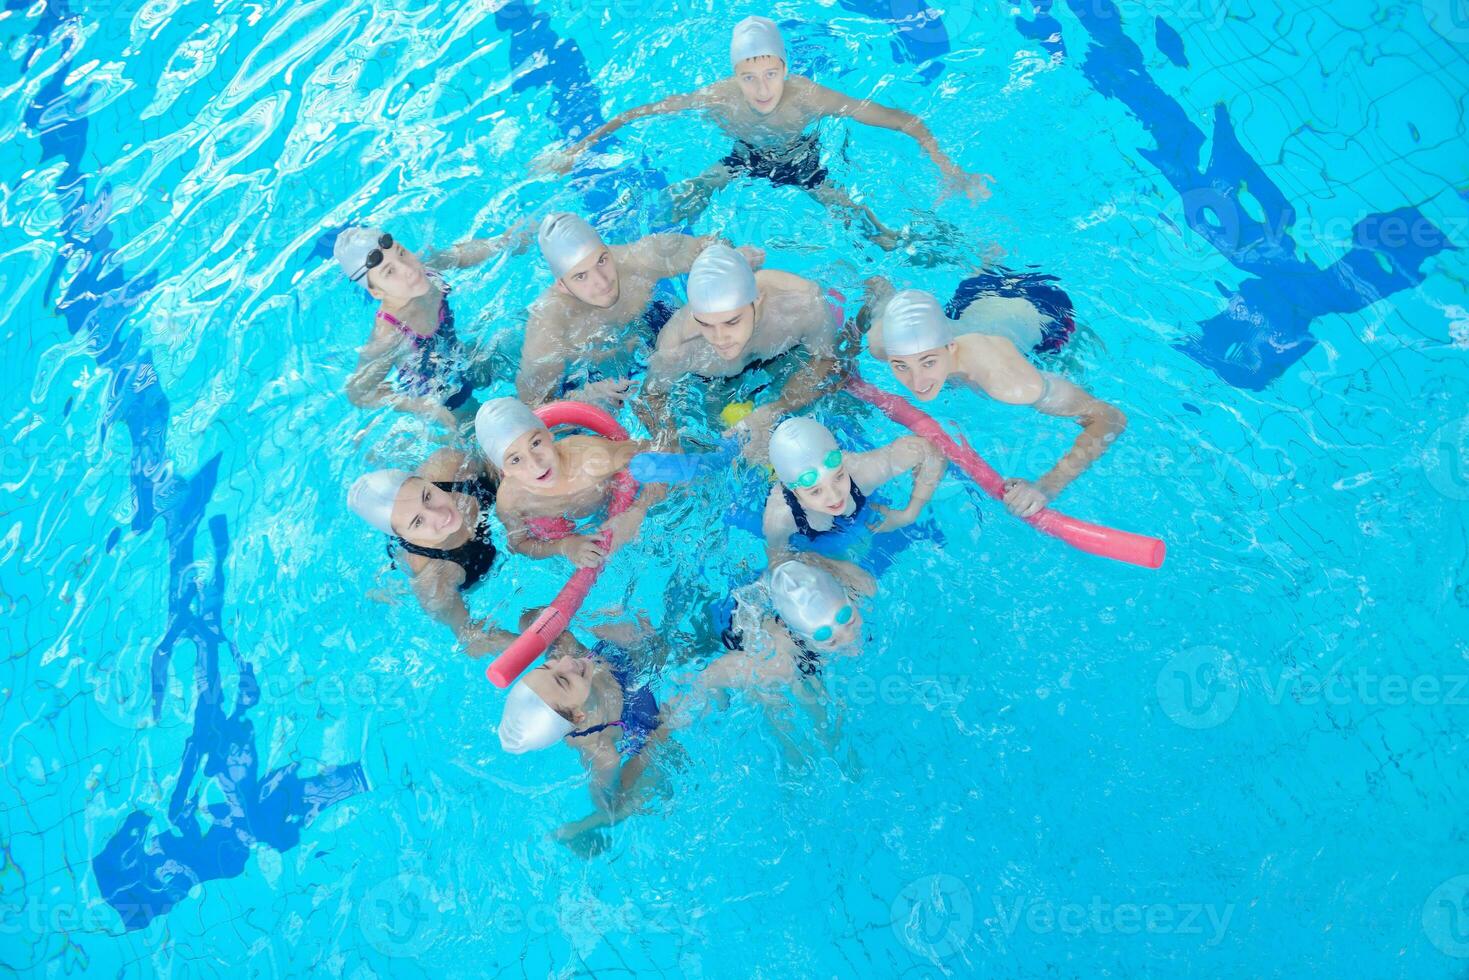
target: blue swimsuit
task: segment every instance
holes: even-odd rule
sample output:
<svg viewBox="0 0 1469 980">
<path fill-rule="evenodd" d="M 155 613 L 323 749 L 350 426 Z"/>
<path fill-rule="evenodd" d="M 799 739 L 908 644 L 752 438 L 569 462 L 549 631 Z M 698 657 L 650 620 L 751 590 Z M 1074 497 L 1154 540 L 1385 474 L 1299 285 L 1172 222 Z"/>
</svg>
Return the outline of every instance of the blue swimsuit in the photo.
<svg viewBox="0 0 1469 980">
<path fill-rule="evenodd" d="M 428 271 L 427 276 L 443 291 L 438 322 L 434 334 L 423 336 L 413 331 L 391 314 L 379 310 L 378 316 L 396 327 L 418 354 L 417 363 L 399 364 L 397 380 L 400 388 L 418 396 L 437 396 L 443 393 L 443 405 L 451 411 L 466 403 L 474 389 L 460 376 L 460 366 L 468 360 L 468 353 L 455 332 L 453 311 L 448 302 L 451 287 L 439 274 Z"/>
<path fill-rule="evenodd" d="M 632 689 L 633 675 L 632 666 L 626 651 L 604 641 L 594 646 L 592 654 L 607 664 L 623 691 L 622 715 L 619 720 L 572 732 L 568 737 L 590 736 L 612 726 L 621 727 L 622 733 L 617 748 L 624 758 L 631 758 L 639 753 L 650 735 L 659 725 L 658 706 L 649 686 L 645 684 Z"/>
</svg>

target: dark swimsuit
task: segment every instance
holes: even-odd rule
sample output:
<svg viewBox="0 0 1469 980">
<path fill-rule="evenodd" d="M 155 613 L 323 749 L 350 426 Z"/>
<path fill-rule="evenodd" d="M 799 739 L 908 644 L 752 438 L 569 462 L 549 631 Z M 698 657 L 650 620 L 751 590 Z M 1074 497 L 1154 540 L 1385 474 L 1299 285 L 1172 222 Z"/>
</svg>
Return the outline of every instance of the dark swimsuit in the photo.
<svg viewBox="0 0 1469 980">
<path fill-rule="evenodd" d="M 630 325 L 633 332 L 644 334 L 651 348 L 656 346 L 658 334 L 676 312 L 676 308 L 666 300 L 655 297 L 641 315 Z M 555 397 L 563 400 L 572 392 L 589 384 L 605 380 L 607 376 L 600 367 L 589 363 L 581 369 L 564 372 L 557 389 Z M 640 359 L 638 367 L 646 367 L 646 363 Z"/>
<path fill-rule="evenodd" d="M 798 533 L 809 540 L 814 540 L 823 535 L 843 533 L 857 526 L 868 499 L 854 481 L 851 485 L 851 494 L 854 506 L 850 514 L 833 516 L 832 527 L 825 530 L 817 530 L 812 527 L 805 511 L 793 491 L 782 482 L 779 486 L 796 525 Z"/>
<path fill-rule="evenodd" d="M 947 307 L 947 316 L 956 320 L 981 295 L 993 295 L 1027 300 L 1043 314 L 1042 340 L 1032 350 L 1038 354 L 1057 351 L 1064 347 L 1074 332 L 1073 306 L 1069 296 L 1058 286 L 1050 285 L 1059 281 L 1056 277 L 1039 274 L 1017 274 L 1002 269 L 1000 274 L 985 274 L 961 281 Z"/>
<path fill-rule="evenodd" d="M 459 367 L 468 360 L 468 354 L 457 337 L 453 312 L 447 300 L 452 288 L 440 275 L 428 271 L 427 276 L 442 290 L 438 324 L 433 334 L 425 336 L 416 333 L 391 314 L 379 310 L 378 316 L 396 327 L 419 355 L 416 364 L 398 365 L 398 380 L 404 389 L 418 396 L 431 396 L 459 385 L 444 398 L 443 405 L 452 411 L 467 401 L 473 392 L 473 387 L 459 376 Z"/>
<path fill-rule="evenodd" d="M 731 651 L 739 651 L 743 649 L 743 633 L 734 626 L 733 618 L 736 602 L 732 595 L 712 605 L 711 612 L 715 623 L 720 629 L 720 641 L 725 648 Z M 804 676 L 818 676 L 821 671 L 821 660 L 820 653 L 808 647 L 799 635 L 788 629 L 788 635 L 797 647 L 796 669 Z"/>
<path fill-rule="evenodd" d="M 639 754 L 651 733 L 659 727 L 658 706 L 649 686 L 645 684 L 634 689 L 632 665 L 626 651 L 604 641 L 598 643 L 592 650 L 593 655 L 605 662 L 624 692 L 621 719 L 569 733 L 568 738 L 592 735 L 614 726 L 623 729 L 618 742 L 618 749 L 625 759 Z"/>
<path fill-rule="evenodd" d="M 731 172 L 769 180 L 773 185 L 814 189 L 826 181 L 829 172 L 820 162 L 820 143 L 815 133 L 808 133 L 796 137 L 781 148 L 762 148 L 738 139 L 729 154 L 720 161 Z"/>
<path fill-rule="evenodd" d="M 497 483 L 487 475 L 481 475 L 473 480 L 450 482 L 434 481 L 434 485 L 441 490 L 473 496 L 479 504 L 479 520 L 472 539 L 452 549 L 445 549 L 417 546 L 395 536 L 389 543 L 389 554 L 392 558 L 395 548 L 422 557 L 448 561 L 460 565 L 465 573 L 465 579 L 459 589 L 466 590 L 477 584 L 491 568 L 498 553 L 490 538 L 488 518 L 496 499 Z"/>
</svg>

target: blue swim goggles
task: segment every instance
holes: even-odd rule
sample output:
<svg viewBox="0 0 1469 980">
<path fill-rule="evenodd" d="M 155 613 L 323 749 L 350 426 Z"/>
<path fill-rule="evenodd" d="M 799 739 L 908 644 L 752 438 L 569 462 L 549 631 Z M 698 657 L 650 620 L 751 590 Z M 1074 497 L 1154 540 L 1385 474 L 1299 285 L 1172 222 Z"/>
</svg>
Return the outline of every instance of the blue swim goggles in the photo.
<svg viewBox="0 0 1469 980">
<path fill-rule="evenodd" d="M 852 604 L 847 604 L 836 613 L 834 620 L 837 625 L 843 626 L 851 622 L 855 612 Z M 823 625 L 813 632 L 812 637 L 814 641 L 823 643 L 829 641 L 834 635 L 835 631 L 832 625 Z"/>
<path fill-rule="evenodd" d="M 815 467 L 800 474 L 790 485 L 791 489 L 813 487 L 820 480 L 820 472 Z M 836 470 L 842 465 L 843 455 L 840 450 L 831 450 L 822 461 L 822 468 L 828 471 Z"/>
</svg>

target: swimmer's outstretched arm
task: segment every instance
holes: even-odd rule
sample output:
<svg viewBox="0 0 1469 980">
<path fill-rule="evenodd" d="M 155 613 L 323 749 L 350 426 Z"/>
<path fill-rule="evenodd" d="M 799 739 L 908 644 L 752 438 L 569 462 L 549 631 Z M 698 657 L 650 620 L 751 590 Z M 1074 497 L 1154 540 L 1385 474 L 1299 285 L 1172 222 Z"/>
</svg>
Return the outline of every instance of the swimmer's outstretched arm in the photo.
<svg viewBox="0 0 1469 980">
<path fill-rule="evenodd" d="M 532 307 L 528 321 L 521 356 L 521 362 L 516 378 L 517 397 L 528 406 L 537 407 L 550 400 L 565 372 L 566 362 L 563 323 L 554 317 L 546 314 L 537 307 Z"/>
<path fill-rule="evenodd" d="M 875 358 L 882 360 L 886 359 L 881 347 L 881 334 L 880 327 L 877 333 L 872 332 L 874 323 L 879 319 L 878 311 L 882 310 L 895 291 L 890 281 L 881 276 L 873 276 L 864 282 L 864 301 L 854 321 L 858 334 L 868 337 L 869 350 Z"/>
<path fill-rule="evenodd" d="M 424 264 L 434 269 L 468 268 L 482 263 L 506 250 L 516 255 L 523 254 L 534 240 L 536 227 L 532 219 L 526 218 L 518 222 L 499 236 L 492 238 L 474 238 L 456 244 L 445 250 L 431 252 L 424 259 Z"/>
<path fill-rule="evenodd" d="M 579 156 L 587 149 L 629 123 L 655 115 L 675 113 L 702 106 L 705 101 L 704 89 L 695 92 L 676 95 L 626 111 L 608 121 L 568 149 L 563 165 L 557 169 L 565 173 Z"/>
<path fill-rule="evenodd" d="M 1049 376 L 1050 393 L 1035 405 L 1036 410 L 1052 416 L 1074 418 L 1084 427 L 1072 447 L 1054 467 L 1032 485 L 1020 480 L 1007 481 L 1006 505 L 1012 512 L 1023 517 L 1029 516 L 1053 500 L 1068 485 L 1102 456 L 1127 426 L 1127 418 L 1118 408 L 1097 398 L 1078 386 L 1056 376 Z M 1027 488 L 1033 488 L 1044 494 L 1045 500 L 1035 507 L 1035 495 L 1027 492 Z"/>
<path fill-rule="evenodd" d="M 904 133 L 914 139 L 938 167 L 949 182 L 982 200 L 990 195 L 985 183 L 989 175 L 967 173 L 944 152 L 923 120 L 905 110 L 883 106 L 869 100 L 859 100 L 815 83 L 810 83 L 806 98 L 809 105 L 824 115 L 850 118 L 871 126 Z"/>
<path fill-rule="evenodd" d="M 464 570 L 452 562 L 436 562 L 413 577 L 413 589 L 423 609 L 434 619 L 450 628 L 469 656 L 476 658 L 492 653 L 498 654 L 516 639 L 515 635 L 482 621 L 473 621 L 459 589 L 464 580 Z"/>
<path fill-rule="evenodd" d="M 871 527 L 875 534 L 895 530 L 912 524 L 931 500 L 946 466 L 945 459 L 932 444 L 918 436 L 905 436 L 874 452 L 880 459 L 882 470 L 879 474 L 879 485 L 904 472 L 913 473 L 913 488 L 907 505 L 902 510 L 894 510 L 873 502 L 873 506 L 883 517 L 882 521 Z"/>
<path fill-rule="evenodd" d="M 402 395 L 396 392 L 385 381 L 394 364 L 392 354 L 397 342 L 394 337 L 371 341 L 360 350 L 358 365 L 347 381 L 346 390 L 349 399 L 354 406 L 365 409 L 384 406 L 431 421 L 437 421 L 453 431 L 457 424 L 452 413 L 440 403 L 424 397 Z"/>
</svg>

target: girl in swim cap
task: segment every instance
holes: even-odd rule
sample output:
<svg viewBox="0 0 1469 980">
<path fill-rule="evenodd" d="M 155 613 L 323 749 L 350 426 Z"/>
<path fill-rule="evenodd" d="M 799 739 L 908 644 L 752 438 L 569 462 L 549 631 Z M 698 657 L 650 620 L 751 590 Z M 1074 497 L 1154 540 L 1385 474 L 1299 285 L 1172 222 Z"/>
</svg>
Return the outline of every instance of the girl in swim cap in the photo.
<svg viewBox="0 0 1469 980">
<path fill-rule="evenodd" d="M 564 841 L 620 820 L 634 808 L 656 772 L 648 773 L 648 763 L 668 733 L 661 725 L 659 707 L 649 685 L 638 680 L 628 651 L 645 644 L 655 631 L 642 617 L 638 626 L 625 622 L 591 628 L 600 641 L 590 651 L 569 632 L 562 633 L 541 664 L 529 671 L 508 691 L 498 735 L 505 751 L 518 755 L 543 749 L 559 743 L 575 749 L 589 777 L 589 787 L 596 811 L 587 817 L 563 826 L 555 836 Z M 527 628 L 535 614 L 532 610 L 521 622 Z"/>
<path fill-rule="evenodd" d="M 778 424 L 770 441 L 769 454 L 778 482 L 768 494 L 763 521 L 769 568 L 792 556 L 792 538 L 801 538 L 808 542 L 841 533 L 862 521 L 873 533 L 889 532 L 912 524 L 932 497 L 945 468 L 945 460 L 931 444 L 917 436 L 904 436 L 876 449 L 858 453 L 844 453 L 829 430 L 812 418 L 790 418 Z M 875 490 L 906 473 L 913 474 L 913 488 L 906 506 L 898 511 L 868 499 Z"/>
<path fill-rule="evenodd" d="M 1038 480 L 1007 479 L 1004 502 L 1010 513 L 1026 518 L 1041 510 L 1106 451 L 1125 428 L 1127 420 L 1121 411 L 1060 376 L 1035 369 L 1018 346 L 1015 331 L 1003 324 L 988 322 L 971 307 L 962 321 L 950 320 L 931 293 L 910 289 L 894 293 L 884 279 L 868 280 L 868 296 L 857 321 L 859 331 L 867 329 L 868 349 L 875 358 L 888 364 L 898 381 L 920 401 L 932 401 L 950 381 L 1002 403 L 1029 407 L 1044 414 L 1077 420 L 1083 428 L 1069 452 Z"/>
<path fill-rule="evenodd" d="M 415 596 L 428 614 L 449 627 L 471 657 L 500 652 L 516 637 L 488 623 L 472 620 L 462 593 L 490 576 L 498 554 L 491 537 L 489 516 L 496 500 L 497 481 L 478 464 L 455 450 L 442 449 L 430 456 L 416 471 L 381 470 L 361 476 L 348 491 L 348 507 L 371 526 L 390 536 L 389 551 L 408 568 Z"/>
<path fill-rule="evenodd" d="M 696 691 L 677 700 L 691 708 L 676 722 L 681 726 L 701 708 L 707 709 L 713 700 L 723 701 L 722 691 L 739 688 L 753 693 L 773 711 L 768 714 L 790 764 L 802 766 L 806 753 L 796 744 L 788 712 L 792 700 L 805 708 L 828 750 L 834 749 L 840 734 L 838 719 L 829 716 L 822 672 L 830 658 L 854 656 L 861 652 L 863 619 L 860 600 L 875 593 L 875 581 L 865 573 L 817 563 L 805 555 L 774 567 L 765 578 L 773 615 L 763 611 L 746 590 L 741 590 L 714 610 L 722 642 L 729 652 L 715 660 L 696 676 Z"/>
<path fill-rule="evenodd" d="M 498 398 L 484 404 L 475 418 L 476 436 L 486 458 L 502 476 L 496 512 L 506 527 L 511 549 L 536 559 L 563 556 L 582 568 L 600 565 L 609 553 L 634 539 L 649 508 L 666 495 L 666 485 L 644 486 L 636 501 L 624 512 L 609 519 L 599 528 L 584 534 L 577 533 L 575 522 L 596 514 L 611 502 L 615 479 L 630 479 L 624 471 L 631 457 L 652 447 L 650 442 L 637 440 L 616 441 L 593 435 L 570 435 L 557 440 L 529 407 L 514 398 Z M 611 543 L 606 549 L 597 539 L 603 530 L 611 530 Z"/>
<path fill-rule="evenodd" d="M 347 394 L 354 405 L 365 408 L 387 405 L 455 429 L 460 418 L 471 416 L 476 407 L 472 392 L 490 382 L 489 362 L 459 338 L 448 297 L 452 289 L 440 270 L 470 267 L 483 262 L 504 248 L 523 250 L 528 239 L 524 231 L 514 229 L 497 239 L 475 239 L 421 259 L 391 234 L 374 227 L 348 227 L 337 236 L 332 253 L 345 276 L 380 303 L 368 341 L 359 351 L 358 365 L 347 382 Z"/>
</svg>

